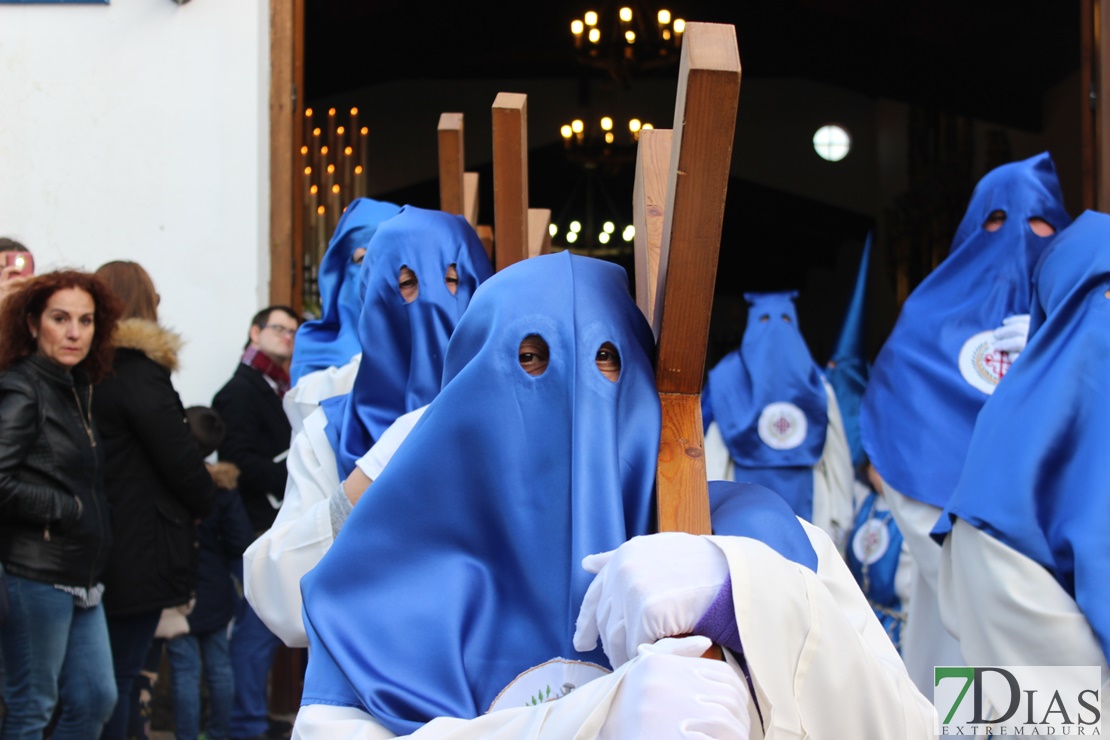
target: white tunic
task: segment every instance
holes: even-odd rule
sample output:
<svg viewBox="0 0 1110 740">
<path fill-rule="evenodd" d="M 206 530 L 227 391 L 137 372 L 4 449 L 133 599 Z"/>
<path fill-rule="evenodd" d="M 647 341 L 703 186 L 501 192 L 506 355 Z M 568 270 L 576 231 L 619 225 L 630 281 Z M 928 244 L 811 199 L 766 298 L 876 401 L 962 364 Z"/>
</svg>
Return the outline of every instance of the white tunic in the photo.
<svg viewBox="0 0 1110 740">
<path fill-rule="evenodd" d="M 818 555 L 818 573 L 785 559 L 760 541 L 738 537 L 711 537 L 726 556 L 732 578 L 735 613 L 759 709 L 749 702 L 753 737 L 771 740 L 869 738 L 932 739 L 935 716 L 931 703 L 914 688 L 898 655 L 829 538 L 813 526 L 802 523 Z M 499 711 L 471 720 L 439 718 L 419 729 L 412 737 L 458 740 L 484 738 L 540 738 L 556 740 L 597 738 L 613 703 L 620 700 L 624 677 L 641 658 L 634 658 L 612 674 L 594 680 L 555 702 Z M 367 714 L 357 709 L 309 704 L 299 712 L 292 737 L 305 739 L 370 740 L 395 737 Z M 620 737 L 610 726 L 606 734 Z"/>
<path fill-rule="evenodd" d="M 343 496 L 334 452 L 325 432 L 327 418 L 323 410 L 318 408 L 305 419 L 301 432 L 293 439 L 288 459 L 288 477 L 283 503 L 271 528 L 251 545 L 244 554 L 244 589 L 247 600 L 270 630 L 290 647 L 307 647 L 307 640 L 302 615 L 300 579 L 318 563 L 334 541 L 330 499 L 334 495 Z M 398 418 L 357 464 L 371 481 L 376 479 L 420 417 L 426 406 Z"/>
<path fill-rule="evenodd" d="M 903 495 L 883 480 L 883 496 L 890 508 L 913 558 L 913 580 L 905 627 L 902 634 L 902 656 L 911 677 L 921 691 L 931 696 L 934 683 L 934 667 L 967 665 L 962 658 L 958 641 L 949 633 L 941 619 L 938 591 L 938 573 L 941 548 L 929 535 L 942 512 L 939 508 Z"/>
<path fill-rule="evenodd" d="M 1105 682 L 1101 688 L 1102 717 L 1110 710 L 1110 668 L 1094 633 L 1075 601 L 1046 569 L 1031 559 L 961 519 L 956 519 L 951 532 L 940 549 L 938 584 L 941 616 L 951 632 L 958 636 L 960 648 L 968 666 L 1100 666 Z M 1009 696 L 995 700 L 996 706 L 1008 706 Z"/>
<path fill-rule="evenodd" d="M 827 407 L 828 423 L 825 443 L 821 457 L 813 468 L 813 524 L 828 533 L 841 553 L 845 551 L 846 539 L 854 524 L 854 475 L 850 449 L 834 390 L 828 382 L 824 381 L 828 402 Z M 735 466 L 717 423 L 712 421 L 705 434 L 705 456 L 708 480 L 735 480 Z"/>
</svg>

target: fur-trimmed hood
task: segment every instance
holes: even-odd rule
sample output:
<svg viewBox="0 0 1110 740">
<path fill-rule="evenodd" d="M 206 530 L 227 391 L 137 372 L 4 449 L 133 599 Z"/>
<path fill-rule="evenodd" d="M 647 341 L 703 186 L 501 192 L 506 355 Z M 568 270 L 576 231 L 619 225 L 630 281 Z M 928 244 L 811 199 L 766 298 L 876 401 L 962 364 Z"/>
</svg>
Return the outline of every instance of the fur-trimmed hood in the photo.
<svg viewBox="0 0 1110 740">
<path fill-rule="evenodd" d="M 172 372 L 178 370 L 178 354 L 183 344 L 183 340 L 178 334 L 155 323 L 141 318 L 129 318 L 118 321 L 113 342 L 116 347 L 140 351 L 150 359 Z"/>
</svg>

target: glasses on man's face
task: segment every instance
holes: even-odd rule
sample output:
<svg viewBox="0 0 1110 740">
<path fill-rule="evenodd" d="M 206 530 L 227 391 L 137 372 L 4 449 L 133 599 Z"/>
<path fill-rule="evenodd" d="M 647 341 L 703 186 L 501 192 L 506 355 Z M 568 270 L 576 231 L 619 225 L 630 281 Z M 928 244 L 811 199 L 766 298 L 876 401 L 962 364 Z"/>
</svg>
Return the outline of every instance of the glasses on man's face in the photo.
<svg viewBox="0 0 1110 740">
<path fill-rule="evenodd" d="M 278 324 L 267 324 L 262 328 L 272 330 L 280 336 L 294 336 L 297 330 L 298 329 L 288 327 Z"/>
</svg>

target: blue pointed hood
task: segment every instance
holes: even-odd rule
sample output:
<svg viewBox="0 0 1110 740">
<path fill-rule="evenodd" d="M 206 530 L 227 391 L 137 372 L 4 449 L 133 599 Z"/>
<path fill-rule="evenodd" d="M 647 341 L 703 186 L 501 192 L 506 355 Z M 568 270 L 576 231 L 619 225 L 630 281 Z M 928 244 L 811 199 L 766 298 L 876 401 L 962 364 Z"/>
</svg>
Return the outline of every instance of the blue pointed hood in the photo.
<svg viewBox="0 0 1110 740">
<path fill-rule="evenodd" d="M 1058 231 L 1069 225 L 1051 156 L 1043 154 L 994 169 L 978 183 L 947 257 L 908 297 L 893 331 L 877 357 L 861 407 L 860 424 L 862 445 L 875 468 L 890 485 L 908 497 L 943 508 L 957 483 L 976 416 L 1011 361 L 1006 354 L 993 351 L 993 331 L 1010 315 L 1030 313 L 1033 267 L 1052 239 L 1035 235 L 1028 225 L 1029 218 L 1043 218 Z M 1006 212 L 1006 219 L 999 230 L 990 233 L 982 226 L 995 210 Z"/>
<path fill-rule="evenodd" d="M 945 532 L 956 515 L 1048 569 L 1078 604 L 1099 639 L 1104 655 L 1110 655 L 1110 600 L 1105 585 L 1110 552 L 1110 404 L 1110 215 L 1088 211 L 1057 237 L 1035 272 L 1034 331 L 1018 361 L 981 410 L 968 446 L 967 460 L 937 534 Z"/>
<path fill-rule="evenodd" d="M 327 431 L 334 448 L 341 479 L 353 470 L 355 462 L 399 416 L 429 403 L 439 391 L 447 342 L 476 289 L 493 271 L 479 237 L 461 216 L 406 206 L 395 217 L 380 225 L 369 245 L 360 277 L 366 288 L 357 330 L 363 355 L 351 393 L 323 402 L 328 419 Z M 404 300 L 397 283 L 402 266 L 412 269 L 419 282 L 419 295 L 409 304 Z M 458 274 L 457 291 L 452 295 L 445 281 L 447 268 L 454 264 Z"/>
<path fill-rule="evenodd" d="M 290 370 L 291 383 L 295 384 L 302 376 L 315 371 L 344 365 L 361 351 L 358 336 L 358 318 L 362 303 L 359 287 L 360 264 L 352 259 L 357 248 L 366 248 L 381 223 L 400 212 L 400 207 L 390 203 L 360 197 L 350 203 L 338 223 L 318 270 L 318 284 L 321 306 L 321 318 L 303 323 L 297 333 Z"/>
<path fill-rule="evenodd" d="M 308 699 L 355 703 L 396 733 L 408 734 L 436 716 L 474 717 L 485 712 L 501 689 L 523 671 L 558 656 L 606 664 L 601 649 L 579 654 L 573 646 L 574 621 L 592 576 L 580 567 L 583 555 L 612 549 L 631 537 L 651 530 L 653 489 L 661 421 L 652 365 L 653 334 L 628 293 L 625 270 L 609 263 L 564 253 L 527 259 L 498 273 L 480 287 L 450 340 L 444 370 L 444 386 L 388 466 L 361 499 L 321 563 L 302 580 L 311 661 L 303 695 Z M 517 361 L 521 339 L 538 333 L 550 347 L 550 363 L 540 376 L 529 376 Z M 594 358 L 604 342 L 615 344 L 623 363 L 615 383 L 600 374 Z"/>
<path fill-rule="evenodd" d="M 853 464 L 858 468 L 866 459 L 860 440 L 859 423 L 860 403 L 870 375 L 870 365 L 866 356 L 866 308 L 867 284 L 872 246 L 872 236 L 869 232 L 866 239 L 854 288 L 833 353 L 825 371 L 825 376 L 834 390 L 851 452 Z"/>
<path fill-rule="evenodd" d="M 803 519 L 812 519 L 812 466 L 821 458 L 827 430 L 827 398 L 819 369 L 814 362 L 800 332 L 794 303 L 795 293 L 744 294 L 750 305 L 741 347 L 725 356 L 710 372 L 702 395 L 703 423 L 716 421 L 736 468 L 736 480 L 757 483 L 779 493 Z"/>
</svg>

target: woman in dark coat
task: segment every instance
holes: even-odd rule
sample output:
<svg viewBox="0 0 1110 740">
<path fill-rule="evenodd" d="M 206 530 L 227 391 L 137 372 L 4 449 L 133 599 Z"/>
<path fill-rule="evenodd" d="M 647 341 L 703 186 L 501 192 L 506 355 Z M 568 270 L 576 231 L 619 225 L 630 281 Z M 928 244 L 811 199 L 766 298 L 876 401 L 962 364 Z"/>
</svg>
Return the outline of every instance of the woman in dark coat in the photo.
<svg viewBox="0 0 1110 740">
<path fill-rule="evenodd" d="M 209 513 L 215 496 L 215 487 L 188 429 L 181 401 L 171 382 L 171 372 L 176 369 L 180 337 L 156 324 L 158 298 L 148 274 L 135 262 L 109 262 L 96 273 L 125 305 L 123 317 L 116 327 L 116 352 L 113 373 L 98 389 L 93 411 L 103 438 L 106 459 L 105 491 L 112 508 L 112 527 L 115 544 L 104 574 L 106 608 L 119 701 L 101 738 L 123 740 L 130 712 L 132 686 L 149 650 L 163 608 L 189 603 L 196 589 L 196 536 L 194 522 Z"/>
<path fill-rule="evenodd" d="M 94 383 L 111 365 L 111 336 L 120 310 L 109 290 L 89 274 L 67 271 L 50 273 L 31 280 L 4 299 L 0 320 L 4 341 L 0 346 L 0 561 L 7 572 L 6 592 L 12 608 L 0 636 L 5 670 L 6 713 L 0 738 L 41 737 L 61 698 L 61 711 L 52 736 L 57 740 L 95 739 L 112 711 L 117 696 L 108 667 L 110 652 L 103 608 L 101 575 L 111 543 L 108 507 L 102 489 L 103 450 L 91 412 Z"/>
</svg>

